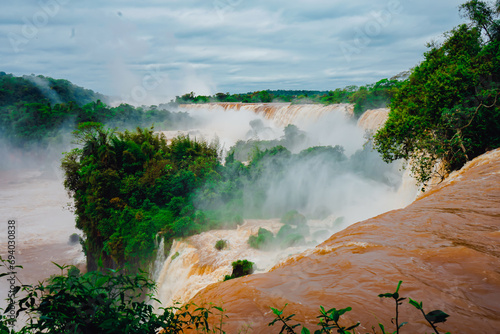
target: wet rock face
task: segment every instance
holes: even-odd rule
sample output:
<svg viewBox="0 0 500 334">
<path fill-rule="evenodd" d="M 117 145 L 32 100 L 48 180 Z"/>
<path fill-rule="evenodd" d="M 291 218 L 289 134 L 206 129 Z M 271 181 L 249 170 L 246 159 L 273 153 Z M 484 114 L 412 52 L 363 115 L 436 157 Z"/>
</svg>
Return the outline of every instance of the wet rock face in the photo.
<svg viewBox="0 0 500 334">
<path fill-rule="evenodd" d="M 251 327 L 253 333 L 278 333 L 280 328 L 270 328 L 267 324 L 274 319 L 269 307 L 281 308 L 287 303 L 286 314 L 296 313 L 295 319 L 313 330 L 320 304 L 327 308 L 344 308 L 350 306 L 354 309 L 343 317 L 345 326 L 360 320 L 359 333 L 371 332 L 371 328 L 381 322 L 392 332 L 391 318 L 395 316 L 393 300 L 377 298 L 378 294 L 394 291 L 399 280 L 403 281 L 400 294 L 422 302 L 426 313 L 437 308 L 449 314 L 448 321 L 438 326 L 440 332 L 465 333 L 495 333 L 500 326 L 500 150 L 495 150 L 475 159 L 440 185 L 404 209 L 392 211 L 354 225 L 334 235 L 316 248 L 288 259 L 265 274 L 257 274 L 209 286 L 194 298 L 195 303 L 212 302 L 226 309 L 228 317 L 224 330 L 230 333 L 237 333 L 239 329 Z M 400 322 L 409 321 L 401 333 L 423 333 L 432 331 L 419 312 L 405 301 L 400 308 Z"/>
</svg>

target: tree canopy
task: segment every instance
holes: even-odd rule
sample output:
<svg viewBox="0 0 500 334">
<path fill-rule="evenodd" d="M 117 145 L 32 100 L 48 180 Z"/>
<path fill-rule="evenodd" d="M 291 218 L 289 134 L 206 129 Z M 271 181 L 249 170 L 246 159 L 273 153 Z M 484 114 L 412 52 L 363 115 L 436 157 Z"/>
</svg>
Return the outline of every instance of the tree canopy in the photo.
<svg viewBox="0 0 500 334">
<path fill-rule="evenodd" d="M 375 134 L 375 146 L 386 162 L 404 158 L 410 163 L 413 174 L 424 184 L 431 178 L 436 163 L 441 163 L 443 168 L 447 172 L 458 169 L 468 161 L 486 151 L 500 146 L 500 114 L 499 110 L 500 78 L 500 43 L 498 37 L 498 8 L 481 1 L 470 1 L 461 6 L 462 13 L 473 21 L 469 24 L 462 24 L 446 34 L 446 39 L 441 45 L 429 44 L 430 50 L 424 54 L 425 60 L 413 69 L 410 76 L 396 93 L 392 101 L 389 117 L 384 127 Z"/>
</svg>

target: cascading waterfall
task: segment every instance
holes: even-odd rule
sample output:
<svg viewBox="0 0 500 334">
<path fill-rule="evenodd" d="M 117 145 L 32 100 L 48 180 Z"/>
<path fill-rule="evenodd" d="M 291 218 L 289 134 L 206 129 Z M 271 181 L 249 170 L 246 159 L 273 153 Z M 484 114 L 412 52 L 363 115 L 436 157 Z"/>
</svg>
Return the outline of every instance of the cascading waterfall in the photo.
<svg viewBox="0 0 500 334">
<path fill-rule="evenodd" d="M 225 275 L 230 275 L 232 271 L 231 263 L 239 259 L 246 259 L 256 264 L 256 273 L 269 271 L 277 262 L 285 259 L 292 254 L 304 251 L 309 246 L 292 247 L 282 250 L 278 248 L 272 251 L 264 251 L 250 248 L 246 241 L 251 235 L 255 235 L 261 226 L 276 234 L 283 225 L 277 218 L 268 220 L 247 220 L 236 229 L 224 230 L 215 230 L 201 233 L 182 240 L 175 240 L 172 245 L 168 257 L 165 261 L 157 279 L 158 289 L 158 298 L 162 303 L 162 307 L 171 306 L 175 302 L 184 303 L 188 301 L 198 292 L 210 284 L 222 281 Z M 315 220 L 308 223 L 312 235 L 305 240 L 316 244 L 324 239 L 313 240 L 315 233 L 319 231 L 341 229 L 340 225 L 336 223 L 338 217 L 331 216 L 323 220 Z M 219 239 L 228 241 L 228 248 L 218 251 L 214 246 Z M 324 235 L 325 239 L 329 235 Z"/>
<path fill-rule="evenodd" d="M 311 193 L 310 200 L 316 202 L 323 200 L 317 195 L 330 196 L 330 201 L 339 201 L 341 209 L 325 220 L 307 221 L 312 235 L 320 230 L 320 236 L 310 237 L 308 246 L 271 251 L 262 251 L 250 248 L 247 243 L 249 236 L 257 234 L 259 227 L 264 227 L 276 234 L 282 225 L 278 220 L 247 220 L 244 225 L 232 230 L 219 230 L 206 232 L 181 240 L 175 240 L 157 278 L 158 288 L 158 298 L 165 307 L 175 302 L 186 303 L 199 291 L 211 284 L 222 281 L 225 275 L 231 274 L 231 263 L 239 259 L 246 259 L 256 263 L 257 272 L 265 272 L 289 256 L 313 247 L 333 234 L 358 221 L 369 218 L 392 209 L 404 207 L 415 199 L 417 192 L 415 181 L 407 174 L 399 173 L 399 187 L 395 189 L 385 186 L 379 187 L 375 181 L 362 179 L 351 173 L 345 173 L 326 183 L 316 182 L 312 187 L 333 187 L 329 191 L 323 192 L 318 188 L 315 194 Z M 332 145 L 332 138 L 336 136 L 335 141 L 342 137 L 355 136 L 358 143 L 364 143 L 363 134 L 365 130 L 372 131 L 382 125 L 387 116 L 388 109 L 368 110 L 357 125 L 346 119 L 352 114 L 352 105 L 334 105 L 328 106 L 314 105 L 265 104 L 218 103 L 207 104 L 181 105 L 179 109 L 188 111 L 194 115 L 208 113 L 211 119 L 216 119 L 222 114 L 227 118 L 239 113 L 261 117 L 282 126 L 293 123 L 311 129 L 308 133 L 318 134 L 316 123 L 320 123 L 322 129 L 333 129 L 321 138 L 319 144 Z M 229 248 L 218 252 L 214 247 L 218 239 L 229 240 Z M 352 138 L 343 138 L 339 145 L 348 145 Z M 348 127 L 348 132 L 338 136 L 339 130 L 343 127 Z M 314 190 L 303 188 L 308 194 Z M 346 218 L 342 223 L 339 216 Z M 231 138 L 233 144 L 238 138 Z"/>
<path fill-rule="evenodd" d="M 389 108 L 381 108 L 375 109 L 368 110 L 362 114 L 357 123 L 358 127 L 365 129 L 365 130 L 374 131 L 381 127 L 386 121 L 388 117 L 389 112 Z"/>
<path fill-rule="evenodd" d="M 185 111 L 197 111 L 201 110 L 214 112 L 219 111 L 229 111 L 233 112 L 238 111 L 247 112 L 251 112 L 271 120 L 277 124 L 283 126 L 290 124 L 299 122 L 305 119 L 310 120 L 314 120 L 326 114 L 334 112 L 341 112 L 347 115 L 351 116 L 353 111 L 353 106 L 350 104 L 333 104 L 329 105 L 315 104 L 298 104 L 296 105 L 288 103 L 208 103 L 206 104 L 181 104 L 178 109 Z"/>
<path fill-rule="evenodd" d="M 159 242 L 156 243 L 155 247 L 157 251 L 156 257 L 154 262 L 151 264 L 149 272 L 151 273 L 151 276 L 153 280 L 157 281 L 158 278 L 160 274 L 160 272 L 166 259 L 166 255 L 164 250 L 165 246 L 164 242 L 164 238 L 157 236 L 157 242 L 159 238 Z"/>
</svg>

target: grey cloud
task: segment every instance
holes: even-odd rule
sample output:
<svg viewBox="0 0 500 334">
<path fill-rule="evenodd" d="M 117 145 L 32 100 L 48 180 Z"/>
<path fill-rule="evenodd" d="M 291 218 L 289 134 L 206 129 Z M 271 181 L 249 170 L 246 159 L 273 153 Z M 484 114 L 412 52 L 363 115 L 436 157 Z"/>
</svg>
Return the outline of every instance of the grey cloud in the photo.
<svg viewBox="0 0 500 334">
<path fill-rule="evenodd" d="M 140 83 L 154 64 L 166 81 L 158 90 L 150 93 L 165 99 L 193 90 L 197 93 L 214 93 L 218 91 L 243 92 L 260 89 L 333 89 L 352 84 L 366 84 L 411 68 L 422 60 L 425 44 L 461 22 L 457 8 L 463 1 L 451 0 L 410 2 L 401 0 L 401 10 L 379 29 L 374 24 L 374 14 L 387 9 L 392 0 L 334 1 L 330 0 L 300 1 L 258 1 L 228 0 L 206 1 L 197 0 L 179 1 L 146 0 L 140 3 L 136 1 L 97 1 L 53 0 L 64 2 L 54 16 L 49 16 L 46 24 L 39 24 L 35 36 L 23 36 L 23 29 L 28 30 L 23 20 L 37 18 L 45 2 L 31 3 L 7 2 L 0 16 L 0 51 L 4 66 L 1 70 L 19 75 L 35 73 L 66 79 L 106 94 L 120 95 Z M 14 51 L 9 39 L 14 34 L 24 39 L 21 50 Z M 367 42 L 359 37 L 368 28 L 374 29 Z M 358 41 L 356 52 L 349 55 L 342 47 L 355 45 Z"/>
</svg>

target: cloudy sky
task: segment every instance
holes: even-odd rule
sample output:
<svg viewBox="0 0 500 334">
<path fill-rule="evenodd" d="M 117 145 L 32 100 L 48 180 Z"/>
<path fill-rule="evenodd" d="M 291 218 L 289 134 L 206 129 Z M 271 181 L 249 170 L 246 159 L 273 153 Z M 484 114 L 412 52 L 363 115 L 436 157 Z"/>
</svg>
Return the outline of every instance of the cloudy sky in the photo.
<svg viewBox="0 0 500 334">
<path fill-rule="evenodd" d="M 311 0 L 307 1 L 289 0 L 145 0 L 141 1 L 121 0 L 1 0 L 0 25 L 0 41 L 1 71 L 18 75 L 40 74 L 69 80 L 79 85 L 106 94 L 120 96 L 125 100 L 138 103 L 156 103 L 190 91 L 200 94 L 213 94 L 220 91 L 234 93 L 268 89 L 303 89 L 326 90 L 375 82 L 380 79 L 393 76 L 420 63 L 427 42 L 442 40 L 442 34 L 462 22 L 457 7 L 466 0 Z"/>
</svg>

